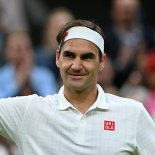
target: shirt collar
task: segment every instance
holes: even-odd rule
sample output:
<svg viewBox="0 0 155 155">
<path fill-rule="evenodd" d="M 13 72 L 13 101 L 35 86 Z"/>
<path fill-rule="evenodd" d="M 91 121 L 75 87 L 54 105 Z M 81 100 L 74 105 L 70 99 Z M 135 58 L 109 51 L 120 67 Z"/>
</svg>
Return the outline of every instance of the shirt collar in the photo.
<svg viewBox="0 0 155 155">
<path fill-rule="evenodd" d="M 109 105 L 106 98 L 106 95 L 102 88 L 99 84 L 97 84 L 98 94 L 98 96 L 96 100 L 92 106 L 91 106 L 89 110 L 92 109 L 99 108 L 100 109 L 104 109 L 102 110 L 107 109 L 109 109 Z"/>
<path fill-rule="evenodd" d="M 67 101 L 67 100 L 64 95 L 64 86 L 62 86 L 59 91 L 58 94 L 58 109 L 60 110 L 64 110 L 70 107 L 73 107 L 71 103 Z"/>
<path fill-rule="evenodd" d="M 96 108 L 103 109 L 109 109 L 109 106 L 106 99 L 106 96 L 103 90 L 100 85 L 97 84 L 98 94 L 98 96 L 96 100 L 92 106 L 91 106 L 89 110 L 96 109 Z M 67 100 L 64 95 L 64 86 L 62 86 L 59 91 L 58 94 L 58 109 L 61 110 L 65 110 L 70 107 L 74 108 L 72 104 L 68 101 Z"/>
</svg>

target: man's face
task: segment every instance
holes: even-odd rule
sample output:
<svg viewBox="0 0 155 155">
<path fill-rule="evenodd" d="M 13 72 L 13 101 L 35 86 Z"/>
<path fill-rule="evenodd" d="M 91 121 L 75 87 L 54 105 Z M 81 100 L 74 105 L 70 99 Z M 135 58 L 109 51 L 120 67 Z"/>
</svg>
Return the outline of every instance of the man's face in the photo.
<svg viewBox="0 0 155 155">
<path fill-rule="evenodd" d="M 32 49 L 31 42 L 28 36 L 24 34 L 12 34 L 9 38 L 6 45 L 6 57 L 10 63 L 11 63 L 16 66 L 18 66 L 22 64 L 24 64 L 27 59 L 31 59 L 32 57 Z"/>
<path fill-rule="evenodd" d="M 115 0 L 113 4 L 113 14 L 114 20 L 116 20 L 118 22 L 133 22 L 133 20 L 135 20 L 137 14 L 139 9 L 139 1 L 137 0 Z"/>
<path fill-rule="evenodd" d="M 98 48 L 92 43 L 88 41 L 81 39 L 73 39 L 65 42 L 62 46 L 61 52 L 57 52 L 56 61 L 57 65 L 60 69 L 61 76 L 63 81 L 64 87 L 69 88 L 73 89 L 71 90 L 81 91 L 89 88 L 89 89 L 93 88 L 96 84 L 97 80 L 97 75 L 99 71 L 103 69 L 106 55 L 104 53 L 100 62 Z"/>
</svg>

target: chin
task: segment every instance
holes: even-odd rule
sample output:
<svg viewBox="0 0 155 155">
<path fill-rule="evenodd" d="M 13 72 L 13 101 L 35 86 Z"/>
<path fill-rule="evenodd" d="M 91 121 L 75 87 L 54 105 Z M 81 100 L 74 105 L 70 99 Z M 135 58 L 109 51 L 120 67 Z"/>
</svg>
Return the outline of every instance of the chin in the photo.
<svg viewBox="0 0 155 155">
<path fill-rule="evenodd" d="M 79 84 L 77 83 L 75 84 L 71 84 L 70 83 L 69 88 L 73 90 L 80 91 L 84 89 L 85 88 L 83 84 Z"/>
</svg>

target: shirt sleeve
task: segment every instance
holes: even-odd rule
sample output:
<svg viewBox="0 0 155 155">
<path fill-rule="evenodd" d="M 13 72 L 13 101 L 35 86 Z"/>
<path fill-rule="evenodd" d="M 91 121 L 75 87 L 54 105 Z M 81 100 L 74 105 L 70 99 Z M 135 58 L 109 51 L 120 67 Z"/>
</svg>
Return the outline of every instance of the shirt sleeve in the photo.
<svg viewBox="0 0 155 155">
<path fill-rule="evenodd" d="M 137 124 L 137 131 L 136 135 L 137 149 L 138 155 L 154 155 L 155 153 L 155 125 L 153 121 L 148 113 L 144 107 L 142 105 L 142 107 Z"/>
<path fill-rule="evenodd" d="M 27 110 L 35 95 L 30 95 L 32 96 L 18 97 L 10 98 L 0 99 L 0 134 L 7 138 L 12 139 L 10 140 L 16 141 L 16 138 L 21 125 Z"/>
</svg>

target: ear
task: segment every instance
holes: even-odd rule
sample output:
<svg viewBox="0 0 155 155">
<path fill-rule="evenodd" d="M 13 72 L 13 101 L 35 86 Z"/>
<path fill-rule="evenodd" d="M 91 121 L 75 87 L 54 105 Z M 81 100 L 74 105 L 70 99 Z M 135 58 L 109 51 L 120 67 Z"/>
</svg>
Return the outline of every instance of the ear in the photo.
<svg viewBox="0 0 155 155">
<path fill-rule="evenodd" d="M 56 64 L 59 69 L 59 62 L 60 52 L 58 48 L 56 51 Z"/>
<path fill-rule="evenodd" d="M 107 54 L 103 53 L 101 58 L 99 70 L 102 71 L 105 65 L 106 59 L 106 55 Z"/>
</svg>

